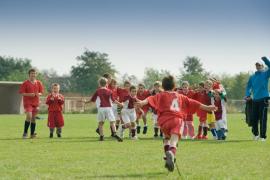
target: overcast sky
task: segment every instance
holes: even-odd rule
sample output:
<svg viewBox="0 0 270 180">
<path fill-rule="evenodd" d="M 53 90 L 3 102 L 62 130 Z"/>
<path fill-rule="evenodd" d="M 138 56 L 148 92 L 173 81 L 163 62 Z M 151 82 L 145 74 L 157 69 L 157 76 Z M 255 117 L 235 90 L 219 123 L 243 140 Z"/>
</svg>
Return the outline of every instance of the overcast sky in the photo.
<svg viewBox="0 0 270 180">
<path fill-rule="evenodd" d="M 136 75 L 140 78 L 143 77 L 145 67 L 151 67 L 159 69 L 166 69 L 174 73 L 178 72 L 186 56 L 198 56 L 204 64 L 205 69 L 214 73 L 229 73 L 233 74 L 243 71 L 254 70 L 254 62 L 264 55 L 270 58 L 270 1 L 266 0 L 173 0 L 78 0 L 0 0 L 0 56 L 22 57 L 31 59 L 33 65 L 40 69 L 55 69 L 60 75 L 69 73 L 71 66 L 76 64 L 76 56 L 81 55 L 86 47 L 90 50 L 108 53 L 110 60 L 121 74 L 127 73 Z"/>
</svg>

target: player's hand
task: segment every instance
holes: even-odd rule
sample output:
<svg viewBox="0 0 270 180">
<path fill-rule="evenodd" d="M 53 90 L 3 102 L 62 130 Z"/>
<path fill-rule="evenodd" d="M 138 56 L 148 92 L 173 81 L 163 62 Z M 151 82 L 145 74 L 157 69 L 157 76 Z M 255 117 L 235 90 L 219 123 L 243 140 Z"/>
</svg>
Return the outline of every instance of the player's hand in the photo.
<svg viewBox="0 0 270 180">
<path fill-rule="evenodd" d="M 213 111 L 214 112 L 218 110 L 218 108 L 216 106 L 212 105 L 210 105 L 209 107 L 208 105 L 209 111 Z"/>
<path fill-rule="evenodd" d="M 252 97 L 248 96 L 244 98 L 246 101 L 250 101 L 252 99 L 250 98 Z"/>
<path fill-rule="evenodd" d="M 136 103 L 135 101 L 134 106 L 139 109 L 141 106 L 142 108 L 141 102 L 139 101 L 137 102 Z"/>
</svg>

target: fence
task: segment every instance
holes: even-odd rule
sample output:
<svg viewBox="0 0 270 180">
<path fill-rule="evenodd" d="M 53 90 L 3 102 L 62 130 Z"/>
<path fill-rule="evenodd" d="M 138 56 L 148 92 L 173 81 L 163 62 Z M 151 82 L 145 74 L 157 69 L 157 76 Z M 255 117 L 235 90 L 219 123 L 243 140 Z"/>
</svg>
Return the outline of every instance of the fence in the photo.
<svg viewBox="0 0 270 180">
<path fill-rule="evenodd" d="M 89 97 L 65 97 L 64 112 L 67 113 L 95 113 L 97 112 L 95 104 L 86 104 L 81 100 L 89 99 Z M 243 100 L 228 100 L 227 105 L 227 112 L 230 113 L 240 113 L 244 112 L 245 105 L 245 101 Z M 45 97 L 42 97 L 41 99 L 40 112 L 43 113 L 47 113 L 47 106 L 45 103 L 46 100 Z"/>
</svg>

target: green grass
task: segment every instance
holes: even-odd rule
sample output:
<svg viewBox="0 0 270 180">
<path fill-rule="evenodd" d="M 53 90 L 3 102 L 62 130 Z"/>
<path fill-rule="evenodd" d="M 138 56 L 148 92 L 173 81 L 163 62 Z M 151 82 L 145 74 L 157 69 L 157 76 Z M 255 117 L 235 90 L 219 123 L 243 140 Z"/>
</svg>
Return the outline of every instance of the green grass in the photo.
<svg viewBox="0 0 270 180">
<path fill-rule="evenodd" d="M 136 141 L 125 139 L 124 143 L 119 143 L 109 137 L 108 129 L 108 122 L 105 127 L 107 137 L 104 142 L 99 142 L 97 137 L 94 131 L 96 127 L 96 115 L 76 115 L 70 114 L 65 116 L 65 125 L 62 139 L 49 139 L 45 120 L 38 121 L 37 131 L 38 135 L 38 139 L 21 139 L 24 116 L 14 115 L 0 115 L 0 179 L 112 179 L 181 179 L 178 175 L 177 171 L 169 174 L 164 167 L 162 145 L 162 141 L 152 139 L 153 132 L 151 127 L 147 136 L 139 135 L 140 139 Z M 182 179 L 270 179 L 270 139 L 266 142 L 258 142 L 252 141 L 250 130 L 243 121 L 243 115 L 239 114 L 229 115 L 229 138 L 224 142 L 218 142 L 213 140 L 203 141 L 192 141 L 188 140 L 180 142 L 177 154 L 177 163 L 182 174 Z M 149 120 L 149 126 L 152 127 L 152 125 Z"/>
</svg>

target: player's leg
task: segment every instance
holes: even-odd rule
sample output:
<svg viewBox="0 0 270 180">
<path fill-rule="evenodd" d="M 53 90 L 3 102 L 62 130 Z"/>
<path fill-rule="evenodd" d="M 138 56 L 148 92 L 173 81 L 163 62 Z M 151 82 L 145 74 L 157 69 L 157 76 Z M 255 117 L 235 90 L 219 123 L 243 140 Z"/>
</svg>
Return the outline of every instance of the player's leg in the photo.
<svg viewBox="0 0 270 180">
<path fill-rule="evenodd" d="M 137 112 L 136 124 L 137 134 L 140 134 L 141 126 L 140 127 L 140 122 L 139 121 L 141 117 L 141 113 L 139 113 Z"/>
<path fill-rule="evenodd" d="M 148 129 L 147 122 L 147 112 L 146 110 L 142 116 L 143 122 L 144 123 L 143 134 L 146 134 Z"/>
<path fill-rule="evenodd" d="M 28 134 L 28 130 L 31 123 L 32 116 L 32 112 L 30 112 L 26 111 L 26 117 L 25 121 L 24 126 L 23 138 L 27 138 Z"/>
<path fill-rule="evenodd" d="M 188 129 L 188 133 L 191 139 L 194 139 L 195 137 L 194 129 L 194 125 L 193 121 L 188 121 L 187 123 Z"/>
<path fill-rule="evenodd" d="M 137 139 L 136 132 L 136 112 L 135 111 L 131 111 L 129 115 L 130 120 L 131 124 L 131 139 L 136 140 Z"/>
<path fill-rule="evenodd" d="M 183 134 L 182 132 L 183 139 L 187 139 L 188 137 L 187 138 L 188 132 L 188 130 L 187 121 L 183 121 L 185 122 L 181 125 L 183 125 Z"/>
<path fill-rule="evenodd" d="M 38 107 L 33 107 L 32 115 L 30 128 L 31 134 L 31 138 L 35 138 L 36 136 L 35 130 L 36 128 L 36 116 L 38 112 Z"/>
<path fill-rule="evenodd" d="M 169 141 L 169 146 L 170 146 L 168 151 L 167 151 L 165 155 L 166 155 L 166 165 L 165 165 L 170 172 L 174 171 L 174 166 L 176 153 L 177 149 L 177 145 L 179 138 L 179 134 L 172 134 Z"/>
</svg>

